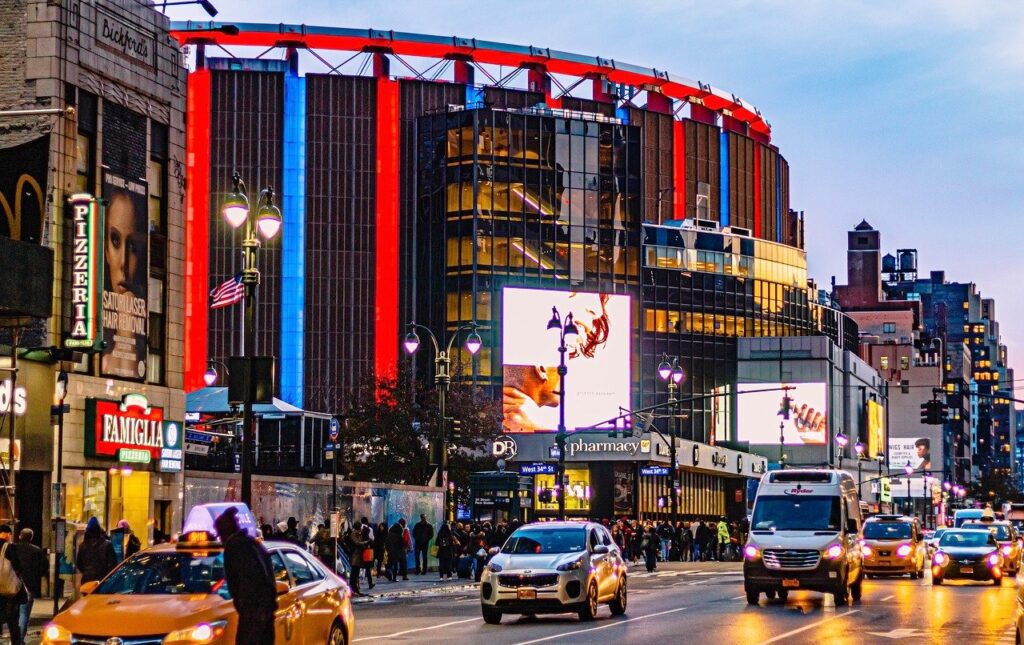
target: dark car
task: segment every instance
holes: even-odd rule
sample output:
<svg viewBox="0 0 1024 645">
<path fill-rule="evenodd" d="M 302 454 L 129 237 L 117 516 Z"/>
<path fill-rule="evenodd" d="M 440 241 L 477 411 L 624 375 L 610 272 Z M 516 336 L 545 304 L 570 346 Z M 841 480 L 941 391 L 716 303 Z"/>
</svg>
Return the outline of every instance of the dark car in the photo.
<svg viewBox="0 0 1024 645">
<path fill-rule="evenodd" d="M 979 581 L 992 581 L 997 585 L 1002 585 L 1004 560 L 995 536 L 988 531 L 953 529 L 943 534 L 939 541 L 937 549 L 932 559 L 932 583 L 939 586 L 946 579 L 958 578 Z"/>
</svg>

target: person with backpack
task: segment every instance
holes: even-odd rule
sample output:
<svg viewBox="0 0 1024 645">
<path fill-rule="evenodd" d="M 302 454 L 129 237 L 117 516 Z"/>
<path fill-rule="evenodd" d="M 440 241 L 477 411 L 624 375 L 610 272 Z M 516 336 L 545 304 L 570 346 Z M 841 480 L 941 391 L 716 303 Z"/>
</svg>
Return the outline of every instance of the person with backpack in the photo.
<svg viewBox="0 0 1024 645">
<path fill-rule="evenodd" d="M 7 625 L 12 645 L 24 645 L 24 636 L 21 631 L 19 623 L 21 605 L 27 602 L 28 598 L 25 586 L 21 579 L 22 569 L 21 563 L 13 543 L 12 529 L 8 524 L 0 525 L 0 606 L 3 612 L 3 622 Z"/>
<path fill-rule="evenodd" d="M 91 517 L 87 524 L 83 540 L 78 549 L 76 560 L 76 565 L 81 574 L 81 583 L 102 580 L 117 564 L 117 557 L 112 543 L 103 530 L 96 517 Z"/>
<path fill-rule="evenodd" d="M 454 543 L 455 539 L 452 533 L 451 527 L 447 521 L 443 521 L 438 529 L 435 544 L 437 548 L 437 555 L 439 562 L 439 579 L 450 579 L 452 574 L 454 550 L 455 548 Z"/>
</svg>

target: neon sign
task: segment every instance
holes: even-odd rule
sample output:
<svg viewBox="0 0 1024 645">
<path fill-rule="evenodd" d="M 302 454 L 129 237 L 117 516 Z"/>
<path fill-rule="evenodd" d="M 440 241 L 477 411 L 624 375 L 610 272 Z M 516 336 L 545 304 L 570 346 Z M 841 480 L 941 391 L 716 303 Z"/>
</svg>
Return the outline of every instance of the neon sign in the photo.
<svg viewBox="0 0 1024 645">
<path fill-rule="evenodd" d="M 99 340 L 98 334 L 101 324 L 100 291 L 103 281 L 103 269 L 100 260 L 102 225 L 102 212 L 98 202 L 91 194 L 79 193 L 69 197 L 73 225 L 72 240 L 71 289 L 71 330 L 64 344 L 69 348 L 94 348 Z"/>
</svg>

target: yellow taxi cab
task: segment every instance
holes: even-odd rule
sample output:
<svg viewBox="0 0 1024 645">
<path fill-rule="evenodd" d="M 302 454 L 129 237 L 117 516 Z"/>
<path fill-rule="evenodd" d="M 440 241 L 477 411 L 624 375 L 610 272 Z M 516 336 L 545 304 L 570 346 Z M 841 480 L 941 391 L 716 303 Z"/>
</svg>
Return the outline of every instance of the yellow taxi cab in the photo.
<svg viewBox="0 0 1024 645">
<path fill-rule="evenodd" d="M 139 645 L 183 645 L 234 644 L 237 618 L 224 577 L 223 548 L 211 532 L 194 530 L 183 533 L 177 544 L 158 545 L 140 552 L 123 562 L 104 579 L 83 584 L 81 598 L 56 615 L 42 630 L 42 645 L 104 645 L 108 643 Z M 268 541 L 263 543 L 270 554 L 279 598 L 275 621 L 275 643 L 279 645 L 346 644 L 351 642 L 355 625 L 348 585 L 310 554 L 291 543 Z"/>
<path fill-rule="evenodd" d="M 928 561 L 928 554 L 921 529 L 916 519 L 899 515 L 876 515 L 864 521 L 861 538 L 864 571 L 870 577 L 881 575 L 900 575 L 909 574 L 911 578 L 922 578 Z"/>
</svg>

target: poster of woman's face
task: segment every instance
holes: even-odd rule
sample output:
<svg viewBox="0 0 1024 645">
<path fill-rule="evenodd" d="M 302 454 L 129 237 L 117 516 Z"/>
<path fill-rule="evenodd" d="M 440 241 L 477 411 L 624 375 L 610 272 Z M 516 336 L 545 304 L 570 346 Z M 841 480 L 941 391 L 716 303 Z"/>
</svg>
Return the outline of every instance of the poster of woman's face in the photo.
<svg viewBox="0 0 1024 645">
<path fill-rule="evenodd" d="M 504 427 L 506 432 L 554 431 L 557 427 L 562 385 L 558 371 L 559 358 L 557 334 L 546 329 L 554 307 L 558 310 L 563 328 L 571 315 L 577 333 L 566 337 L 565 411 L 567 428 L 586 427 L 615 417 L 630 404 L 630 298 L 624 295 L 514 288 L 508 287 L 503 293 L 503 397 Z"/>
<path fill-rule="evenodd" d="M 104 175 L 103 196 L 105 203 L 105 224 L 103 242 L 104 270 L 103 317 L 104 349 L 101 361 L 101 371 L 104 375 L 133 379 L 143 379 L 146 373 L 148 322 L 148 204 L 147 186 L 144 181 L 133 181 L 109 172 Z"/>
</svg>

